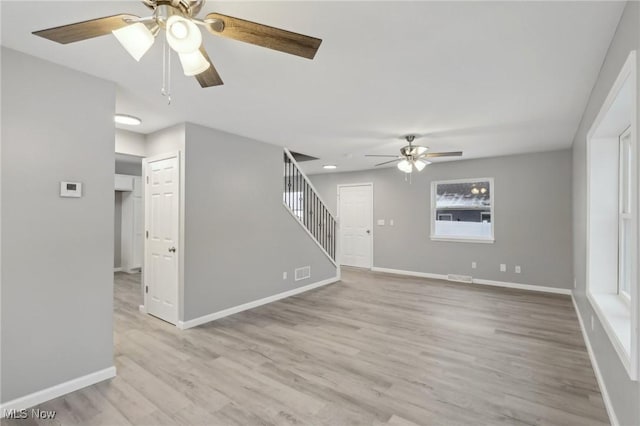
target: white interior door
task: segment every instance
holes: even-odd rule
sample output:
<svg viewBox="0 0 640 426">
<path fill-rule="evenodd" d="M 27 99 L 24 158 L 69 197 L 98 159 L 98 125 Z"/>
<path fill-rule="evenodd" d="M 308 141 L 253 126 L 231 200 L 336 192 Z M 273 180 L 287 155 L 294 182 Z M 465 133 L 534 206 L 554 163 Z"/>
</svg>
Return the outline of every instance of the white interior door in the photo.
<svg viewBox="0 0 640 426">
<path fill-rule="evenodd" d="M 338 186 L 338 213 L 340 224 L 340 244 L 341 252 L 340 261 L 342 265 L 366 268 L 371 268 L 372 264 L 372 195 L 372 185 Z"/>
<path fill-rule="evenodd" d="M 179 213 L 179 163 L 177 155 L 147 162 L 146 173 L 147 184 L 145 201 L 148 237 L 146 239 L 146 259 L 145 270 L 146 304 L 147 312 L 168 322 L 176 324 L 178 319 L 178 271 Z"/>
</svg>

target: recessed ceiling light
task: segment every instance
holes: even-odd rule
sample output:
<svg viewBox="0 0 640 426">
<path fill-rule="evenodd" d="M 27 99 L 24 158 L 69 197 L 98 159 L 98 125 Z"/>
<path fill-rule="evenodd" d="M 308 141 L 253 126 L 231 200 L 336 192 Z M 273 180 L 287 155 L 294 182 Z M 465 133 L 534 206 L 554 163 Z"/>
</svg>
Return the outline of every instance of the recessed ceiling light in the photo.
<svg viewBox="0 0 640 426">
<path fill-rule="evenodd" d="M 338 167 L 335 165 L 323 165 L 323 168 L 326 169 L 335 169 Z"/>
<path fill-rule="evenodd" d="M 140 118 L 134 116 L 123 114 L 115 114 L 114 119 L 115 123 L 119 124 L 130 125 L 140 125 L 142 121 Z"/>
</svg>

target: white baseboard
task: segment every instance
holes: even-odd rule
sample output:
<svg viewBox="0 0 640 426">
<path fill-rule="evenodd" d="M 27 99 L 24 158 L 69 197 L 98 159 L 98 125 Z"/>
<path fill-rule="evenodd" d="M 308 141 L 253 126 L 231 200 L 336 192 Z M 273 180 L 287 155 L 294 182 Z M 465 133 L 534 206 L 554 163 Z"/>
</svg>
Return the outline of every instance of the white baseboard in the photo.
<svg viewBox="0 0 640 426">
<path fill-rule="evenodd" d="M 190 320 L 186 321 L 178 321 L 177 325 L 179 329 L 186 329 L 194 327 L 228 316 L 247 310 L 283 299 L 292 296 L 339 281 L 339 277 L 338 276 L 297 288 L 261 299 L 250 302 L 230 308 Z"/>
<path fill-rule="evenodd" d="M 7 402 L 0 405 L 0 419 L 8 412 L 12 410 L 19 410 L 26 409 L 64 395 L 102 381 L 112 378 L 116 376 L 116 367 L 114 366 L 94 372 L 48 388 L 30 394 Z"/>
<path fill-rule="evenodd" d="M 421 272 L 402 270 L 387 268 L 375 267 L 375 266 L 370 269 L 374 272 L 379 272 L 392 274 L 409 276 L 425 278 L 446 280 L 448 275 Z"/>
<path fill-rule="evenodd" d="M 481 279 L 473 279 L 473 283 L 477 284 L 494 286 L 518 289 L 533 291 L 550 293 L 567 295 L 571 295 L 571 289 L 566 289 L 546 286 L 542 286 L 526 284 L 506 282 L 497 281 Z"/>
<path fill-rule="evenodd" d="M 479 279 L 474 278 L 472 282 L 475 284 L 486 285 L 501 287 L 518 289 L 542 292 L 560 294 L 570 295 L 572 294 L 570 289 L 566 289 L 544 286 L 533 285 L 498 281 Z M 437 274 L 386 268 L 372 267 L 371 270 L 375 272 L 379 272 L 425 278 L 447 280 L 447 275 L 443 274 Z"/>
<path fill-rule="evenodd" d="M 575 299 L 572 293 L 572 300 L 575 311 L 579 321 L 580 327 L 583 337 L 589 356 L 600 390 L 609 419 L 612 426 L 619 426 L 619 423 L 611 402 L 604 380 L 601 373 L 594 353 L 590 341 L 589 337 Z"/>
<path fill-rule="evenodd" d="M 114 273 L 117 272 L 122 272 L 122 267 L 114 267 L 113 271 Z"/>
</svg>

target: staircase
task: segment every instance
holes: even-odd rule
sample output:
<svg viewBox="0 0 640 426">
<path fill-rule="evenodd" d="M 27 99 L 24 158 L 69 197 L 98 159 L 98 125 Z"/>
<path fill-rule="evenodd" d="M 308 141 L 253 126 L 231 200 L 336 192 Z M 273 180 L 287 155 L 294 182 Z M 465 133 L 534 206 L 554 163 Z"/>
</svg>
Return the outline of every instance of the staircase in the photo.
<svg viewBox="0 0 640 426">
<path fill-rule="evenodd" d="M 284 149 L 284 183 L 283 204 L 307 231 L 333 263 L 336 264 L 336 240 L 337 224 L 335 219 L 331 214 L 306 175 L 302 172 L 289 150 Z"/>
</svg>

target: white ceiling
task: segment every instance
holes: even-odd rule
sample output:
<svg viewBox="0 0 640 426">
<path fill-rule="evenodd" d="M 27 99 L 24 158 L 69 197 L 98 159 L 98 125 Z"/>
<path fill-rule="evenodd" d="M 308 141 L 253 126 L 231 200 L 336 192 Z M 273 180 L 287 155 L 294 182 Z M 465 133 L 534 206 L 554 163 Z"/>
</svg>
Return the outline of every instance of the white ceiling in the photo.
<svg viewBox="0 0 640 426">
<path fill-rule="evenodd" d="M 424 136 L 416 141 L 436 151 L 464 150 L 464 159 L 565 148 L 569 147 L 624 6 L 624 2 L 325 2 L 219 1 L 206 4 L 201 15 L 215 11 L 324 39 L 314 61 L 203 33 L 207 50 L 226 85 L 202 90 L 194 79 L 183 76 L 174 57 L 171 106 L 161 95 L 161 48 L 159 43 L 137 64 L 111 36 L 63 46 L 29 34 L 35 30 L 117 13 L 149 14 L 141 2 L 56 2 L 1 2 L 3 45 L 116 82 L 118 86 L 117 111 L 142 117 L 144 124 L 132 130 L 148 133 L 179 122 L 188 121 L 261 140 L 321 158 L 304 166 L 308 173 L 318 172 L 322 164 L 335 163 L 339 171 L 369 168 L 378 161 L 362 157 L 364 153 L 395 154 L 403 144 L 402 135 L 412 133 Z"/>
</svg>

